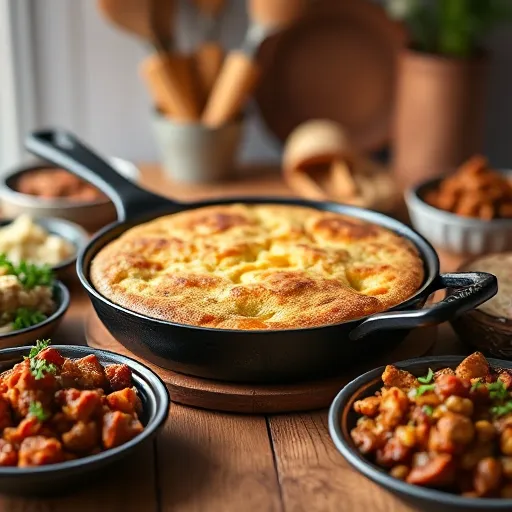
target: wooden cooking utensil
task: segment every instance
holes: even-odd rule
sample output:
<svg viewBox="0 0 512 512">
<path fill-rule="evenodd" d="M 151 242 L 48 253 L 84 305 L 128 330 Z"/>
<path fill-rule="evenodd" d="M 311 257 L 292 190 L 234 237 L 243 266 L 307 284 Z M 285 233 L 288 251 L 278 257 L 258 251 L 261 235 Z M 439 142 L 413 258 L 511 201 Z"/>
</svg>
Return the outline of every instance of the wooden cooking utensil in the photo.
<svg viewBox="0 0 512 512">
<path fill-rule="evenodd" d="M 290 24 L 302 14 L 307 0 L 249 0 L 249 12 L 251 23 L 242 46 L 239 50 L 231 51 L 226 58 L 206 105 L 202 118 L 203 123 L 211 127 L 217 127 L 236 117 L 249 95 L 254 89 L 259 77 L 259 68 L 255 60 L 255 55 L 262 42 L 268 37 Z"/>
<path fill-rule="evenodd" d="M 172 21 L 174 10 L 172 0 L 98 0 L 99 9 L 108 20 L 120 28 L 137 36 L 151 45 L 156 52 L 140 65 L 140 73 L 158 105 L 164 112 L 180 120 L 189 121 L 197 119 L 199 115 L 198 109 L 190 87 L 187 87 L 187 66 L 172 51 Z"/>
<path fill-rule="evenodd" d="M 201 14 L 202 25 L 201 29 L 202 41 L 199 45 L 194 55 L 194 64 L 197 74 L 199 91 L 204 104 L 208 97 L 222 66 L 224 58 L 224 51 L 221 45 L 217 41 L 220 15 L 225 5 L 225 0 L 193 0 Z"/>
</svg>

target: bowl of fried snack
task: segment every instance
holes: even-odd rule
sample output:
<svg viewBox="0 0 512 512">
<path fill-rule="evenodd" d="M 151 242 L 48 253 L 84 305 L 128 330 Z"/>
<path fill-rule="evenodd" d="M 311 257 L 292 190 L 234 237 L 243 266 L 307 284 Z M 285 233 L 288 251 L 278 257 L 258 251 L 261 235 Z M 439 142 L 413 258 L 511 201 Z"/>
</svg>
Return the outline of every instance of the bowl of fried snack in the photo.
<svg viewBox="0 0 512 512">
<path fill-rule="evenodd" d="M 493 169 L 482 155 L 475 155 L 459 167 L 456 172 L 444 178 L 428 181 L 406 192 L 405 197 L 413 227 L 437 247 L 458 254 L 477 255 L 504 251 L 512 249 L 512 170 Z"/>
</svg>

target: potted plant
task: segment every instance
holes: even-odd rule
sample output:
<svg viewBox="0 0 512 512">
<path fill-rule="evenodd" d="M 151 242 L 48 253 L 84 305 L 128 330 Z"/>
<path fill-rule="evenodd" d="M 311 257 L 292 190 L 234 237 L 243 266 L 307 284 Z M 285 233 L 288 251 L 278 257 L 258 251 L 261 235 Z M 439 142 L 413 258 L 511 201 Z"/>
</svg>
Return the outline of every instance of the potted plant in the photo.
<svg viewBox="0 0 512 512">
<path fill-rule="evenodd" d="M 399 181 L 406 186 L 450 172 L 470 156 L 482 149 L 485 102 L 485 85 L 488 68 L 488 55 L 482 48 L 483 38 L 495 24 L 509 17 L 512 7 L 511 0 L 386 0 L 386 6 L 390 15 L 404 23 L 408 28 L 410 36 L 410 46 L 402 53 L 398 67 L 397 94 L 394 135 L 393 167 Z"/>
</svg>

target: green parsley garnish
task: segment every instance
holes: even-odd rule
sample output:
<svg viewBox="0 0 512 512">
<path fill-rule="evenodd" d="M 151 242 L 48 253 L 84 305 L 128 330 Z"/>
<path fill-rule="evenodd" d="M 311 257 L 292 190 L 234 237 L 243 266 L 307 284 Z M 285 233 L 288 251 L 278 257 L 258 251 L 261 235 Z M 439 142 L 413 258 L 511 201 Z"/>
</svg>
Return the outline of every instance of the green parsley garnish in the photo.
<svg viewBox="0 0 512 512">
<path fill-rule="evenodd" d="M 428 384 L 432 382 L 434 376 L 434 372 L 433 371 L 430 367 L 427 374 L 425 377 L 418 377 L 418 381 L 422 384 Z"/>
<path fill-rule="evenodd" d="M 21 261 L 17 266 L 8 260 L 5 254 L 0 254 L 0 267 L 4 268 L 6 275 L 15 275 L 23 286 L 28 289 L 31 289 L 38 285 L 45 286 L 52 286 L 54 281 L 54 276 L 50 266 L 46 265 L 37 265 Z"/>
<path fill-rule="evenodd" d="M 424 405 L 422 408 L 422 411 L 429 416 L 432 416 L 434 409 L 432 406 L 428 405 Z"/>
<path fill-rule="evenodd" d="M 13 322 L 14 329 L 17 330 L 24 329 L 34 325 L 36 325 L 47 319 L 47 316 L 39 311 L 27 308 L 20 308 L 16 310 L 15 315 Z"/>
<path fill-rule="evenodd" d="M 490 412 L 495 416 L 502 416 L 512 412 L 512 401 L 508 401 L 501 405 L 494 406 L 490 408 Z"/>
<path fill-rule="evenodd" d="M 37 340 L 35 346 L 31 348 L 31 349 L 27 358 L 26 356 L 25 359 L 32 359 L 36 357 L 39 353 L 48 347 L 51 343 L 52 342 L 48 339 L 49 340 Z"/>
<path fill-rule="evenodd" d="M 420 396 L 429 391 L 433 391 L 435 388 L 435 384 L 426 384 L 418 387 L 416 390 L 415 396 Z"/>
<path fill-rule="evenodd" d="M 53 363 L 49 363 L 43 359 L 30 358 L 30 369 L 31 373 L 37 381 L 43 378 L 48 374 L 55 374 L 58 368 Z"/>
<path fill-rule="evenodd" d="M 39 421 L 43 422 L 47 419 L 49 418 L 50 414 L 45 411 L 40 401 L 31 401 L 29 405 L 29 415 L 36 417 Z"/>
<path fill-rule="evenodd" d="M 509 394 L 504 384 L 500 379 L 495 382 L 487 384 L 487 388 L 489 391 L 489 395 L 491 399 L 496 400 L 503 400 L 509 397 Z"/>
<path fill-rule="evenodd" d="M 476 380 L 471 386 L 471 387 L 470 391 L 474 391 L 480 388 L 483 384 L 480 380 Z"/>
</svg>

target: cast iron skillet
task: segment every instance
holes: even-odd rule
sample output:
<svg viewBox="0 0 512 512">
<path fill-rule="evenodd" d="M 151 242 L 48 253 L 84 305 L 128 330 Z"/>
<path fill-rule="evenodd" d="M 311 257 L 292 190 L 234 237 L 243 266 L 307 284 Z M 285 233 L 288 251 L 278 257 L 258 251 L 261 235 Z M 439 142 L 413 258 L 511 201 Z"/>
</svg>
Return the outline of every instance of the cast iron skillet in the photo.
<svg viewBox="0 0 512 512">
<path fill-rule="evenodd" d="M 329 375 L 359 360 L 374 357 L 393 348 L 412 328 L 440 323 L 483 303 L 497 292 L 497 279 L 489 274 L 476 272 L 440 274 L 438 257 L 430 244 L 413 230 L 400 222 L 377 212 L 333 203 L 279 198 L 241 198 L 185 203 L 167 199 L 144 190 L 122 177 L 73 135 L 62 130 L 46 130 L 31 133 L 26 140 L 26 148 L 36 155 L 76 174 L 95 185 L 111 198 L 117 209 L 119 221 L 106 227 L 96 234 L 77 258 L 77 273 L 90 298 L 99 317 L 115 338 L 135 354 L 171 370 L 202 377 L 230 381 L 253 382 L 269 382 L 306 380 Z M 418 292 L 408 300 L 386 312 L 334 325 L 301 329 L 251 331 L 205 328 L 154 319 L 119 306 L 99 294 L 91 284 L 89 270 L 91 261 L 101 248 L 134 225 L 163 215 L 209 205 L 240 203 L 272 203 L 304 206 L 351 215 L 387 228 L 409 239 L 417 248 L 424 262 L 425 280 Z M 421 309 L 429 295 L 437 289 L 453 289 L 443 301 L 427 308 Z"/>
</svg>

